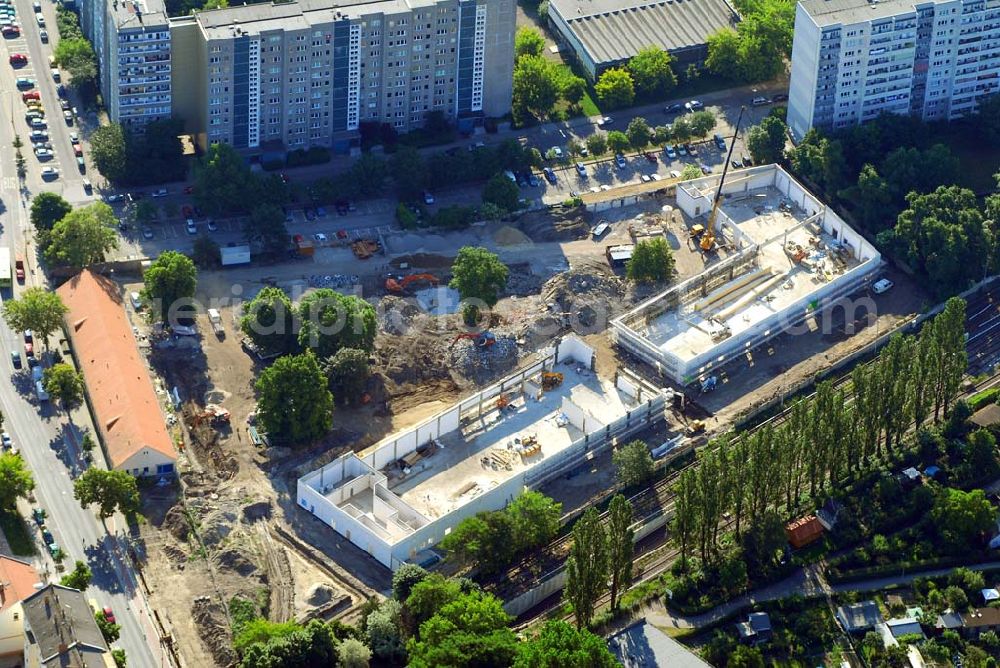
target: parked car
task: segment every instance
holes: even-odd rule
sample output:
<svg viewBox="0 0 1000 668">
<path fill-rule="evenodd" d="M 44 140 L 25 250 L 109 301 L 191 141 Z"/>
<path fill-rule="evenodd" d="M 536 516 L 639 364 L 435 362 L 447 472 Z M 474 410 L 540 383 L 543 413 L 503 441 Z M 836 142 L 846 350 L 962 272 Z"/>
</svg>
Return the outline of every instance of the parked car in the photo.
<svg viewBox="0 0 1000 668">
<path fill-rule="evenodd" d="M 207 223 L 207 229 L 211 232 L 215 232 L 218 230 L 218 226 L 216 222 L 213 220 L 209 220 Z"/>
<path fill-rule="evenodd" d="M 168 191 L 166 188 L 162 188 L 156 190 L 151 193 L 151 197 L 158 198 L 164 197 L 168 195 Z"/>
<path fill-rule="evenodd" d="M 548 182 L 553 185 L 557 183 L 557 179 L 555 171 L 548 167 L 543 168 L 543 174 Z"/>
<path fill-rule="evenodd" d="M 74 118 L 71 111 L 63 111 L 64 120 L 68 126 L 72 126 L 74 122 Z"/>
<path fill-rule="evenodd" d="M 677 159 L 677 152 L 673 146 L 667 145 L 664 150 L 669 160 L 673 160 Z"/>
<path fill-rule="evenodd" d="M 152 229 L 148 227 L 143 227 L 142 230 L 143 239 L 150 240 L 154 238 L 154 234 Z"/>
<path fill-rule="evenodd" d="M 687 155 L 687 150 L 684 144 L 679 144 L 674 147 L 676 151 L 679 156 L 683 157 Z"/>
<path fill-rule="evenodd" d="M 872 289 L 875 294 L 882 294 L 886 292 L 892 288 L 894 284 L 890 279 L 882 278 L 874 283 L 872 286 Z"/>
<path fill-rule="evenodd" d="M 692 100 L 684 104 L 685 109 L 690 112 L 700 110 L 704 108 L 704 104 L 698 100 Z"/>
<path fill-rule="evenodd" d="M 716 134 L 713 136 L 713 140 L 718 148 L 723 151 L 727 149 L 727 144 L 721 135 Z"/>
<path fill-rule="evenodd" d="M 537 187 L 539 184 L 539 180 L 537 176 L 534 172 L 529 171 L 527 174 L 527 180 L 530 187 Z"/>
<path fill-rule="evenodd" d="M 29 135 L 32 141 L 43 141 L 48 139 L 48 132 L 44 130 L 33 130 Z"/>
<path fill-rule="evenodd" d="M 773 95 L 772 100 L 774 102 L 783 102 L 788 100 L 788 95 L 783 93 Z"/>
<path fill-rule="evenodd" d="M 553 146 L 550 150 L 553 157 L 558 160 L 563 158 L 563 152 L 561 148 L 557 146 Z"/>
<path fill-rule="evenodd" d="M 197 230 L 196 223 L 191 219 L 187 219 L 186 224 L 186 230 L 188 234 L 193 235 L 197 235 Z"/>
<path fill-rule="evenodd" d="M 116 624 L 116 619 L 112 610 L 112 608 L 108 607 L 103 607 L 103 613 L 105 618 L 108 623 L 112 624 Z"/>
<path fill-rule="evenodd" d="M 24 92 L 22 94 L 22 99 L 25 103 L 30 100 L 40 100 L 40 92 L 36 90 Z"/>
<path fill-rule="evenodd" d="M 110 194 L 105 197 L 105 201 L 109 203 L 116 203 L 124 200 L 124 195 L 118 194 Z"/>
<path fill-rule="evenodd" d="M 20 66 L 28 64 L 28 58 L 25 54 L 15 53 L 10 55 L 9 60 L 10 64 L 14 66 Z"/>
<path fill-rule="evenodd" d="M 53 167 L 48 166 L 41 169 L 41 175 L 44 180 L 53 180 L 58 178 L 59 174 L 58 170 Z"/>
<path fill-rule="evenodd" d="M 35 87 L 35 80 L 27 77 L 17 77 L 15 83 L 16 87 L 20 90 L 27 90 L 31 89 Z"/>
<path fill-rule="evenodd" d="M 42 29 L 40 30 L 39 31 L 39 35 L 42 42 L 43 43 L 48 43 L 49 39 L 49 36 L 46 29 Z"/>
<path fill-rule="evenodd" d="M 648 162 L 654 164 L 658 163 L 658 159 L 654 152 L 648 151 L 644 153 L 644 156 Z"/>
<path fill-rule="evenodd" d="M 76 132 L 71 132 L 70 135 L 70 139 L 72 144 L 79 144 L 80 142 L 79 138 Z"/>
<path fill-rule="evenodd" d="M 674 103 L 669 105 L 664 108 L 664 112 L 668 114 L 674 114 L 679 113 L 685 109 L 684 105 L 680 103 Z"/>
<path fill-rule="evenodd" d="M 32 128 L 39 129 L 47 128 L 47 124 L 44 118 L 38 117 L 34 117 L 30 119 L 29 124 Z"/>
<path fill-rule="evenodd" d="M 688 155 L 693 156 L 697 156 L 698 154 L 697 149 L 695 145 L 690 143 L 685 144 Z"/>
<path fill-rule="evenodd" d="M 2 35 L 7 38 L 14 38 L 20 36 L 20 30 L 18 26 L 12 25 L 2 27 Z M 43 42 L 47 41 L 47 35 L 46 38 L 42 40 Z"/>
<path fill-rule="evenodd" d="M 620 153 L 617 153 L 614 158 L 616 164 L 618 168 L 624 169 L 627 165 L 624 155 Z"/>
<path fill-rule="evenodd" d="M 15 369 L 19 369 L 22 368 L 22 362 L 21 357 L 19 352 L 15 350 L 11 350 L 11 358 L 12 364 Z"/>
<path fill-rule="evenodd" d="M 61 79 L 61 74 L 59 68 L 51 68 L 50 73 L 52 77 L 54 82 L 60 83 Z"/>
<path fill-rule="evenodd" d="M 751 106 L 764 106 L 772 103 L 769 98 L 762 96 L 755 96 L 751 101 Z"/>
<path fill-rule="evenodd" d="M 597 125 L 600 127 L 605 127 L 610 125 L 614 122 L 613 118 L 608 116 L 604 116 L 597 121 Z"/>
<path fill-rule="evenodd" d="M 86 164 L 84 158 L 81 156 L 76 158 L 76 161 L 79 172 L 82 174 L 86 173 Z"/>
<path fill-rule="evenodd" d="M 581 162 L 575 163 L 575 168 L 578 174 L 582 178 L 587 178 L 588 176 L 587 170 L 585 165 Z"/>
</svg>

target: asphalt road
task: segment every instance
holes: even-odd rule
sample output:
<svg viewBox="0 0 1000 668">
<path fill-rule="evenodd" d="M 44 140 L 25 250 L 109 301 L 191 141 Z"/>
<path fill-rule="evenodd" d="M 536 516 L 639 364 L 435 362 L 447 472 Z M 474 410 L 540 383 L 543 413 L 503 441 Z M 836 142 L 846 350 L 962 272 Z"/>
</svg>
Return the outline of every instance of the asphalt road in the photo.
<svg viewBox="0 0 1000 668">
<path fill-rule="evenodd" d="M 72 481 L 83 469 L 79 446 L 80 433 L 63 412 L 50 405 L 39 405 L 33 395 L 30 371 L 25 363 L 19 371 L 12 367 L 11 351 L 23 352 L 23 338 L 0 320 L 0 397 L 6 427 L 32 471 L 36 483 L 35 504 L 48 512 L 47 526 L 67 556 L 64 562 L 69 569 L 77 558 L 88 562 L 95 575 L 87 594 L 103 606 L 110 606 L 122 628 L 118 645 L 126 650 L 130 666 L 167 665 L 145 601 L 137 588 L 136 577 L 117 537 L 109 532 L 90 509 L 82 509 L 73 496 Z M 41 44 L 31 0 L 15 0 L 17 19 L 22 28 L 22 37 L 3 40 L 0 58 L 0 130 L 0 243 L 28 259 L 27 285 L 45 286 L 45 277 L 36 270 L 28 227 L 29 196 L 45 190 L 59 192 L 76 204 L 88 200 L 83 191 L 83 178 L 77 169 L 69 137 L 70 128 L 63 122 L 54 81 L 49 73 L 48 58 L 52 45 Z M 24 119 L 24 105 L 14 85 L 15 76 L 35 79 L 51 124 L 49 129 L 56 159 L 40 164 L 27 145 L 29 129 Z M 13 142 L 15 134 L 22 136 L 28 171 L 23 192 L 16 176 Z M 32 528 L 39 552 L 35 565 L 53 581 L 59 580 L 37 529 Z M 49 0 L 41 0 L 50 35 L 55 33 L 55 5 Z M 40 169 L 44 163 L 59 167 L 61 177 L 48 183 L 41 180 Z M 11 53 L 27 53 L 30 63 L 15 71 L 7 62 Z M 9 299 L 24 288 L 17 286 L 0 292 L 2 299 Z M 124 527 L 121 518 L 110 518 L 109 528 Z"/>
</svg>

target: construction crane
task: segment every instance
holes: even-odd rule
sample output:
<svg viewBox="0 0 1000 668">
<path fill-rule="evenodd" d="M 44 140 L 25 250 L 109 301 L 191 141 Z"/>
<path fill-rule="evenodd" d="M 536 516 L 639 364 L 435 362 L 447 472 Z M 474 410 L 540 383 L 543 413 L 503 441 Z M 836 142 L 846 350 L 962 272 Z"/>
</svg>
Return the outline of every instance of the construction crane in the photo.
<svg viewBox="0 0 1000 668">
<path fill-rule="evenodd" d="M 713 249 L 715 244 L 715 225 L 719 206 L 721 201 L 724 184 L 735 146 L 735 142 L 740 130 L 742 119 L 746 109 L 745 104 L 741 109 L 735 128 L 734 134 L 729 146 L 729 150 L 723 165 L 723 170 L 707 221 L 705 232 L 702 236 L 700 242 L 700 247 L 702 251 L 707 252 Z"/>
<path fill-rule="evenodd" d="M 413 283 L 419 281 L 426 281 L 436 287 L 439 283 L 439 279 L 432 274 L 426 273 L 407 275 L 399 281 L 391 277 L 386 280 L 385 287 L 387 291 L 395 293 L 400 293 L 407 289 Z"/>
<path fill-rule="evenodd" d="M 480 333 L 466 332 L 460 333 L 454 338 L 449 347 L 453 347 L 459 340 L 466 339 L 473 340 L 477 348 L 488 348 L 496 343 L 496 336 L 491 332 L 485 331 Z"/>
</svg>

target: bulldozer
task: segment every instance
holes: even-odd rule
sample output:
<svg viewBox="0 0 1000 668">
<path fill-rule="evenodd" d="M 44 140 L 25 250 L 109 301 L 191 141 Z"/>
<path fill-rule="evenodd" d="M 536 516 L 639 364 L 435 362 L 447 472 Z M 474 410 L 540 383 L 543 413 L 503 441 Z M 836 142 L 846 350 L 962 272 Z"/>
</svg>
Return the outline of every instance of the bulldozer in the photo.
<svg viewBox="0 0 1000 668">
<path fill-rule="evenodd" d="M 543 372 L 541 375 L 542 389 L 546 391 L 552 390 L 561 385 L 564 379 L 563 373 L 553 372 Z"/>
<path fill-rule="evenodd" d="M 391 277 L 386 280 L 385 285 L 386 290 L 392 293 L 402 293 L 413 283 L 419 281 L 427 281 L 432 287 L 439 285 L 439 279 L 432 274 L 426 273 L 408 275 L 400 280 Z"/>
<path fill-rule="evenodd" d="M 746 110 L 745 106 L 742 106 L 735 128 L 735 132 L 732 141 L 730 142 L 729 149 L 724 165 L 722 174 L 715 194 L 710 212 L 705 227 L 705 231 L 702 235 L 699 245 L 703 252 L 710 252 L 715 246 L 715 225 L 722 196 L 723 188 L 731 161 L 736 139 L 739 135 L 742 119 Z"/>
<path fill-rule="evenodd" d="M 688 425 L 687 432 L 688 436 L 693 436 L 701 433 L 705 431 L 706 425 L 703 420 L 692 420 Z"/>
<path fill-rule="evenodd" d="M 459 333 L 452 341 L 449 348 L 454 346 L 459 340 L 466 339 L 471 339 L 478 348 L 488 348 L 492 346 L 496 343 L 496 336 L 491 332 L 485 331 L 480 333 L 468 332 Z"/>
</svg>

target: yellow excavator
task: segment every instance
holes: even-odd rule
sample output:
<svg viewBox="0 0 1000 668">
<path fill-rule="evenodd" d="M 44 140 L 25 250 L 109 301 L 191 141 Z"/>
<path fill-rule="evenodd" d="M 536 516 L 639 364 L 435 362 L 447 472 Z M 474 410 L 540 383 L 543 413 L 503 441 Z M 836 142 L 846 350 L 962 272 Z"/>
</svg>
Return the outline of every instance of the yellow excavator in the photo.
<svg viewBox="0 0 1000 668">
<path fill-rule="evenodd" d="M 736 139 L 739 133 L 743 116 L 746 109 L 745 104 L 741 109 L 736 125 L 734 134 L 730 143 L 728 153 L 724 162 L 724 167 L 708 218 L 704 234 L 702 234 L 700 241 L 700 247 L 703 252 L 709 252 L 715 247 L 715 226 L 718 210 L 722 197 L 723 187 L 731 161 Z"/>
</svg>

